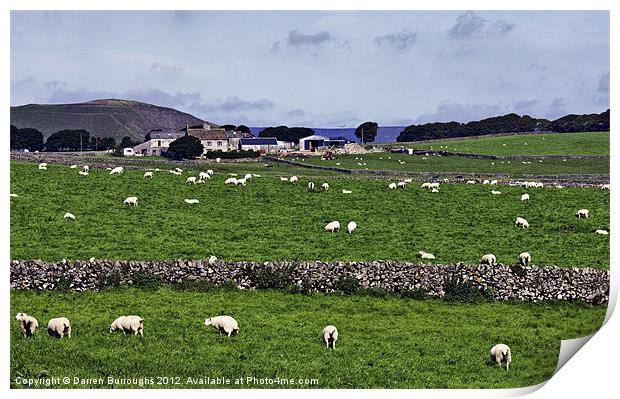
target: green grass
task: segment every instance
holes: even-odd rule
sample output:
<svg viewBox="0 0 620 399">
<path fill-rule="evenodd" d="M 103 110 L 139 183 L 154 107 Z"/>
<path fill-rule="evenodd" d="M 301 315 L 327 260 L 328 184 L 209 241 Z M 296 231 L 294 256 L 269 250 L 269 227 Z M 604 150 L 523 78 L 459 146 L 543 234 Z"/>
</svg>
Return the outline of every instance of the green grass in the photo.
<svg viewBox="0 0 620 399">
<path fill-rule="evenodd" d="M 399 143 L 409 148 L 422 149 L 428 149 L 443 150 L 457 152 L 507 156 L 532 155 L 610 155 L 610 139 L 609 132 L 588 132 L 586 133 L 554 133 L 519 135 L 509 135 L 501 137 L 486 137 L 458 140 L 437 140 L 421 143 Z"/>
<path fill-rule="evenodd" d="M 371 153 L 362 155 L 338 155 L 336 159 L 329 161 L 323 160 L 319 157 L 314 157 L 303 160 L 304 164 L 309 164 L 363 170 L 387 170 L 436 173 L 447 172 L 473 173 L 482 175 L 496 173 L 517 177 L 528 175 L 563 175 L 586 174 L 609 174 L 609 159 L 603 159 L 547 159 L 540 162 L 536 160 L 514 160 L 506 161 L 448 156 L 432 156 L 384 153 Z M 403 160 L 405 164 L 398 162 Z M 302 161 L 298 158 L 297 163 Z"/>
<path fill-rule="evenodd" d="M 288 386 L 298 388 L 503 388 L 529 386 L 550 379 L 557 363 L 561 340 L 587 335 L 600 328 L 606 308 L 566 303 L 512 303 L 454 304 L 433 300 L 421 301 L 392 298 L 315 294 L 306 296 L 275 291 L 177 291 L 167 286 L 156 290 L 129 288 L 79 293 L 11 291 L 10 354 L 12 387 L 16 378 L 67 377 L 91 378 L 178 377 L 183 385 L 152 385 L 147 388 L 177 387 L 278 388 L 273 385 L 238 385 L 220 386 L 186 385 L 187 377 L 268 378 L 318 379 L 318 384 Z M 145 319 L 144 338 L 107 332 L 107 326 L 121 314 L 138 314 Z M 204 318 L 224 313 L 234 316 L 240 324 L 239 334 L 229 338 L 204 325 Z M 493 344 L 505 342 L 512 348 L 513 362 L 509 371 L 488 363 L 488 353 Z M 69 317 L 73 328 L 73 337 L 60 340 L 48 336 L 45 329 L 48 319 L 59 316 Z M 35 338 L 21 338 L 14 314 L 24 311 L 37 318 L 41 327 Z M 335 351 L 326 349 L 321 339 L 321 329 L 328 324 L 337 325 L 340 335 Z M 54 386 L 69 388 L 112 387 L 96 384 Z"/>
<path fill-rule="evenodd" d="M 11 200 L 11 258 L 52 260 L 89 258 L 139 260 L 202 259 L 214 255 L 221 259 L 262 261 L 275 260 L 388 260 L 415 261 L 419 250 L 435 253 L 437 263 L 459 262 L 476 263 L 484 253 L 494 253 L 500 263 L 515 263 L 519 252 L 529 251 L 535 264 L 609 269 L 609 237 L 593 234 L 596 229 L 609 229 L 609 191 L 596 189 L 529 189 L 501 186 L 502 196 L 492 196 L 488 185 L 443 184 L 439 193 L 433 194 L 414 183 L 401 190 L 387 190 L 388 180 L 351 180 L 326 177 L 314 179 L 317 187 L 326 180 L 332 189 L 307 192 L 307 177 L 295 185 L 282 181 L 274 174 L 251 180 L 245 188 L 224 185 L 227 174 L 218 173 L 205 185 L 188 186 L 185 181 L 191 170 L 178 177 L 166 172 L 156 173 L 154 180 L 142 180 L 142 171 L 127 171 L 123 176 L 110 176 L 106 170 L 91 170 L 90 176 L 82 177 L 66 166 L 49 165 L 47 171 L 39 171 L 35 163 L 11 163 L 11 192 L 20 196 Z M 334 234 L 323 231 L 324 224 L 338 219 L 344 229 Z M 123 199 L 134 195 L 139 197 L 139 207 L 122 206 Z M 518 216 L 526 218 L 531 226 L 528 230 L 515 227 L 514 222 Z M 346 223 L 354 219 L 359 226 L 354 235 L 346 234 Z M 578 219 L 573 215 L 580 208 L 590 209 L 589 219 Z M 529 204 L 520 203 L 520 195 L 528 191 L 532 198 Z M 200 205 L 184 204 L 184 198 L 198 198 Z M 75 214 L 76 221 L 63 220 L 65 211 Z M 237 166 L 239 174 L 258 165 Z M 354 191 L 348 195 L 341 194 L 344 188 Z"/>
</svg>

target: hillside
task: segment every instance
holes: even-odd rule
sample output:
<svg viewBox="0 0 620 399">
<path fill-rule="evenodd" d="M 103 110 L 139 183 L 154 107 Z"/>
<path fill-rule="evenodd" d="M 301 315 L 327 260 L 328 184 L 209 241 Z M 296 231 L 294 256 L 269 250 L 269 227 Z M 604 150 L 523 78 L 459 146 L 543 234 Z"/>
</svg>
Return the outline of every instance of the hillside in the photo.
<svg viewBox="0 0 620 399">
<path fill-rule="evenodd" d="M 150 130 L 158 128 L 165 129 L 179 129 L 188 124 L 192 125 L 201 124 L 202 120 L 189 114 L 172 109 L 135 101 L 112 99 L 103 99 L 74 104 L 32 104 L 21 106 L 11 107 L 10 123 L 20 128 L 28 127 L 37 129 L 43 133 L 45 138 L 58 131 L 65 129 L 86 129 L 93 135 L 114 137 L 119 143 L 123 136 L 128 136 L 140 141 Z"/>
</svg>

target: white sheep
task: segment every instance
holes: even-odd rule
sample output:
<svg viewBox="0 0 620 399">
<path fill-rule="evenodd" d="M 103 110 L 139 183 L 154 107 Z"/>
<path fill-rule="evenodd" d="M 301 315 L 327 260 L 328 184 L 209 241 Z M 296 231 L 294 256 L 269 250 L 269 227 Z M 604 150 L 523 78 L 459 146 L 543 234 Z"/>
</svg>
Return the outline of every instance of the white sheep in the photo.
<svg viewBox="0 0 620 399">
<path fill-rule="evenodd" d="M 200 172 L 199 175 L 199 180 L 204 180 L 212 178 L 208 172 Z"/>
<path fill-rule="evenodd" d="M 228 184 L 232 185 L 236 185 L 237 183 L 237 179 L 233 177 L 232 177 L 230 178 L 229 178 L 225 180 L 225 184 L 230 185 Z"/>
<path fill-rule="evenodd" d="M 419 251 L 418 254 L 420 255 L 421 259 L 424 259 L 433 260 L 437 258 L 433 255 L 435 254 L 424 252 L 426 251 Z"/>
<path fill-rule="evenodd" d="M 176 175 L 182 175 L 180 174 L 182 173 L 175 170 L 169 170 L 170 173 Z"/>
<path fill-rule="evenodd" d="M 237 321 L 231 316 L 224 315 L 222 316 L 218 316 L 205 319 L 205 325 L 207 326 L 211 325 L 216 329 L 221 332 L 225 333 L 229 338 L 233 333 L 235 334 L 239 332 L 239 327 Z"/>
<path fill-rule="evenodd" d="M 342 192 L 344 194 L 350 194 L 353 192 L 350 190 L 343 189 Z"/>
<path fill-rule="evenodd" d="M 128 332 L 143 336 L 144 321 L 141 317 L 134 315 L 128 316 L 121 316 L 116 319 L 109 327 L 109 332 L 111 333 L 117 330 L 122 330 L 125 336 Z"/>
<path fill-rule="evenodd" d="M 308 185 L 308 189 L 310 190 L 314 190 L 315 186 L 315 183 L 313 182 L 309 182 Z"/>
<path fill-rule="evenodd" d="M 353 234 L 351 233 L 356 230 L 357 226 L 356 222 L 352 221 L 350 222 L 349 222 L 347 226 L 347 230 L 349 234 Z"/>
<path fill-rule="evenodd" d="M 324 227 L 325 232 L 326 231 L 333 232 L 340 229 L 340 225 L 339 221 L 333 221 L 329 223 Z"/>
<path fill-rule="evenodd" d="M 41 163 L 40 162 L 39 167 L 47 167 L 48 164 L 44 162 L 45 163 Z"/>
<path fill-rule="evenodd" d="M 77 169 L 77 165 L 73 164 L 75 165 L 71 165 L 70 168 L 71 169 Z"/>
<path fill-rule="evenodd" d="M 603 184 L 599 187 L 604 190 L 609 190 L 610 188 L 610 184 Z"/>
<path fill-rule="evenodd" d="M 493 254 L 487 254 L 483 256 L 480 261 L 480 264 L 487 264 L 490 266 L 494 266 L 497 264 L 495 255 Z"/>
<path fill-rule="evenodd" d="M 145 172 L 143 176 L 143 179 L 149 178 L 152 179 L 153 177 L 153 172 L 149 171 L 150 172 Z"/>
<path fill-rule="evenodd" d="M 588 218 L 589 215 L 589 211 L 586 209 L 581 209 L 577 211 L 576 216 L 579 218 L 583 217 Z"/>
<path fill-rule="evenodd" d="M 11 192 L 10 197 L 19 197 L 19 195 L 17 194 L 12 193 Z"/>
<path fill-rule="evenodd" d="M 491 194 L 494 195 L 501 195 L 501 191 L 491 190 Z"/>
<path fill-rule="evenodd" d="M 210 169 L 209 169 L 205 172 L 209 174 L 209 175 L 213 175 L 214 173 L 214 171 Z"/>
<path fill-rule="evenodd" d="M 528 266 L 531 261 L 531 255 L 528 253 L 530 252 L 522 252 L 521 254 L 520 252 L 518 259 L 521 265 L 524 266 Z"/>
<path fill-rule="evenodd" d="M 430 182 L 426 182 L 422 184 L 421 187 L 422 188 L 431 188 L 431 184 Z"/>
<path fill-rule="evenodd" d="M 212 255 L 208 258 L 208 264 L 213 264 L 219 259 L 216 256 Z"/>
<path fill-rule="evenodd" d="M 63 217 L 65 219 L 75 220 L 75 216 L 72 213 L 66 212 Z"/>
<path fill-rule="evenodd" d="M 253 177 L 257 178 L 261 178 L 261 175 L 259 174 L 252 174 Z"/>
<path fill-rule="evenodd" d="M 197 199 L 185 199 L 184 202 L 190 204 L 198 204 L 199 202 L 199 200 Z"/>
<path fill-rule="evenodd" d="M 607 230 L 598 229 L 594 232 L 597 234 L 602 235 L 609 235 L 609 232 Z"/>
<path fill-rule="evenodd" d="M 329 190 L 329 184 L 325 182 L 325 184 L 324 182 L 321 186 L 325 191 Z"/>
<path fill-rule="evenodd" d="M 123 174 L 124 170 L 124 168 L 122 167 L 115 167 L 110 171 L 110 175 L 119 174 Z"/>
<path fill-rule="evenodd" d="M 432 188 L 431 191 L 431 193 L 437 193 L 440 191 L 436 188 Z"/>
<path fill-rule="evenodd" d="M 440 183 L 436 182 L 434 182 L 429 184 L 429 188 L 433 189 L 434 188 L 439 189 Z"/>
<path fill-rule="evenodd" d="M 54 318 L 48 321 L 47 330 L 49 335 L 59 337 L 57 338 L 62 338 L 66 335 L 67 337 L 71 338 L 71 326 L 69 320 L 65 317 L 61 317 L 57 318 Z"/>
<path fill-rule="evenodd" d="M 298 182 L 298 178 L 297 176 L 294 176 L 290 177 L 289 181 L 292 183 L 294 183 Z"/>
<path fill-rule="evenodd" d="M 406 187 L 406 185 L 407 183 L 403 181 L 399 182 L 398 181 L 397 186 L 398 188 L 402 188 Z"/>
<path fill-rule="evenodd" d="M 123 202 L 124 205 L 129 205 L 138 206 L 138 197 L 133 196 L 131 197 L 127 197 Z"/>
<path fill-rule="evenodd" d="M 537 182 L 535 187 L 538 188 L 542 188 L 544 187 L 544 183 L 540 182 Z"/>
<path fill-rule="evenodd" d="M 397 184 L 393 182 L 389 184 L 388 187 L 390 189 L 395 189 L 397 188 Z"/>
<path fill-rule="evenodd" d="M 247 180 L 244 178 L 240 179 L 236 179 L 235 185 L 237 185 L 246 186 Z"/>
<path fill-rule="evenodd" d="M 485 185 L 491 184 L 489 183 L 491 182 L 487 179 L 483 180 L 482 184 Z"/>
<path fill-rule="evenodd" d="M 288 183 L 289 179 L 285 177 L 284 177 L 280 177 L 280 181 L 287 181 Z"/>
<path fill-rule="evenodd" d="M 79 171 L 78 173 L 83 176 L 89 176 L 89 172 L 83 171 Z"/>
<path fill-rule="evenodd" d="M 404 179 L 403 181 L 408 184 L 411 183 L 412 183 L 413 180 L 409 178 L 408 179 Z"/>
<path fill-rule="evenodd" d="M 323 334 L 323 338 L 327 348 L 330 348 L 330 344 L 332 349 L 335 349 L 335 345 L 338 338 L 338 332 L 337 328 L 333 325 L 329 325 L 324 328 L 322 332 Z"/>
<path fill-rule="evenodd" d="M 90 169 L 88 165 L 84 165 L 83 167 L 83 171 L 85 172 L 89 172 L 89 168 Z"/>
<path fill-rule="evenodd" d="M 474 180 L 470 180 L 466 181 L 466 184 L 470 184 L 472 185 L 476 184 L 476 181 Z"/>
<path fill-rule="evenodd" d="M 196 178 L 195 176 L 191 176 L 186 179 L 186 183 L 191 185 L 195 185 L 196 183 Z"/>
<path fill-rule="evenodd" d="M 515 222 L 515 226 L 519 226 L 523 228 L 529 228 L 529 224 L 527 220 L 523 218 L 519 217 L 517 217 Z"/>
<path fill-rule="evenodd" d="M 247 173 L 249 174 L 245 174 L 244 179 L 248 180 L 252 179 L 252 174 Z"/>
<path fill-rule="evenodd" d="M 489 184 L 492 185 L 496 185 L 498 184 L 498 180 L 491 180 Z"/>
<path fill-rule="evenodd" d="M 41 170 L 47 170 L 47 168 L 48 167 L 44 166 L 39 165 L 38 169 Z"/>
<path fill-rule="evenodd" d="M 521 199 L 522 202 L 529 202 L 530 198 L 529 194 L 525 193 L 526 194 L 522 194 Z"/>
<path fill-rule="evenodd" d="M 509 365 L 511 362 L 511 350 L 507 345 L 503 344 L 497 344 L 491 348 L 490 355 L 490 361 L 501 366 L 501 363 L 506 362 L 506 370 L 509 370 Z"/>
<path fill-rule="evenodd" d="M 38 322 L 34 317 L 30 316 L 25 313 L 20 312 L 16 316 L 16 321 L 18 319 L 21 333 L 25 337 L 30 337 L 34 336 L 37 328 L 39 327 Z"/>
<path fill-rule="evenodd" d="M 183 169 L 181 169 L 177 167 L 176 169 L 175 167 L 175 171 L 179 173 L 183 173 Z"/>
</svg>

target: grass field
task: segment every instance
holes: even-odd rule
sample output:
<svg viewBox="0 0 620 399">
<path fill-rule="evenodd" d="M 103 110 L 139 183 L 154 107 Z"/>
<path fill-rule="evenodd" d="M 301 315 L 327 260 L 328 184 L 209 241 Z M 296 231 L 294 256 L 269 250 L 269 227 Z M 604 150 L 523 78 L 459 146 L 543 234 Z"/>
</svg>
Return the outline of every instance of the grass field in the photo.
<svg viewBox="0 0 620 399">
<path fill-rule="evenodd" d="M 438 140 L 421 143 L 400 143 L 409 148 L 422 149 L 428 149 L 443 150 L 457 152 L 507 156 L 530 155 L 610 155 L 610 139 L 609 132 L 588 132 L 586 133 L 555 133 L 520 135 L 513 135 L 501 137 L 486 137 L 458 140 Z"/>
<path fill-rule="evenodd" d="M 498 173 L 518 177 L 525 175 L 563 175 L 586 174 L 609 174 L 609 159 L 603 159 L 547 159 L 540 162 L 536 160 L 516 160 L 506 161 L 449 156 L 432 156 L 384 153 L 370 153 L 362 155 L 337 155 L 337 159 L 326 161 L 318 157 L 308 158 L 304 160 L 298 159 L 297 162 L 350 169 L 389 170 L 438 173 L 443 172 L 450 172 L 473 173 L 481 175 L 493 173 Z M 398 161 L 405 161 L 404 165 Z"/>
<path fill-rule="evenodd" d="M 494 253 L 500 263 L 515 263 L 519 252 L 530 251 L 535 265 L 609 268 L 609 236 L 594 235 L 596 228 L 609 229 L 609 191 L 596 189 L 525 189 L 500 185 L 501 196 L 490 195 L 490 186 L 454 184 L 442 185 L 439 193 L 433 194 L 414 183 L 402 190 L 387 190 L 388 180 L 315 179 L 317 186 L 328 181 L 332 189 L 309 192 L 306 187 L 308 180 L 304 178 L 295 186 L 273 175 L 252 179 L 245 188 L 223 185 L 227 174 L 218 173 L 205 185 L 188 186 L 185 182 L 186 177 L 197 172 L 186 171 L 182 177 L 165 172 L 156 173 L 154 180 L 143 180 L 141 171 L 127 171 L 123 176 L 110 176 L 107 170 L 92 170 L 87 178 L 63 165 L 49 165 L 47 171 L 40 171 L 34 163 L 11 163 L 11 192 L 20 196 L 11 200 L 11 258 L 56 260 L 89 258 L 142 260 L 203 259 L 211 255 L 228 260 L 370 260 L 381 259 L 415 261 L 419 250 L 435 253 L 437 263 L 458 262 L 477 263 L 483 254 Z M 324 224 L 338 219 L 345 230 L 334 234 L 323 231 Z M 531 226 L 528 230 L 515 227 L 514 222 L 518 216 L 526 218 Z M 139 207 L 122 206 L 123 198 L 139 196 Z M 580 208 L 590 209 L 589 219 L 578 219 L 573 215 Z M 346 234 L 346 224 L 354 219 L 359 227 L 355 234 Z M 519 197 L 528 191 L 532 198 L 529 204 L 522 204 Z M 184 204 L 184 198 L 198 198 L 200 205 Z M 74 213 L 76 221 L 63 220 L 64 212 Z M 344 188 L 354 191 L 348 195 L 341 194 Z"/>
<path fill-rule="evenodd" d="M 327 388 L 503 388 L 533 385 L 550 378 L 556 366 L 561 339 L 575 338 L 594 332 L 602 323 L 606 308 L 576 304 L 560 303 L 521 304 L 509 303 L 455 304 L 432 300 L 422 301 L 393 298 L 373 298 L 355 295 L 292 294 L 276 291 L 178 291 L 168 286 L 154 290 L 120 288 L 97 292 L 72 293 L 27 291 L 11 291 L 11 383 L 14 387 L 16 378 L 69 377 L 72 384 L 58 387 L 111 387 L 105 382 L 73 385 L 73 378 L 142 377 L 168 377 L 168 382 L 178 380 L 182 385 L 149 385 L 148 388 L 213 387 L 250 387 L 277 388 L 273 385 L 243 385 L 209 386 L 187 383 L 187 377 L 269 378 L 318 379 L 316 384 L 287 385 L 298 388 L 316 387 Z M 124 336 L 120 333 L 109 334 L 106 327 L 120 314 L 138 314 L 145 319 L 144 337 Z M 223 313 L 230 314 L 239 321 L 240 334 L 229 338 L 204 325 L 204 318 Z M 499 342 L 510 344 L 514 360 L 509 371 L 487 363 L 489 347 Z M 48 336 L 45 327 L 49 318 L 67 316 L 72 321 L 73 337 L 60 340 Z M 41 329 L 33 339 L 22 338 L 13 315 L 24 311 L 38 318 Z M 334 351 L 325 348 L 319 333 L 326 324 L 335 324 L 341 333 Z"/>
</svg>

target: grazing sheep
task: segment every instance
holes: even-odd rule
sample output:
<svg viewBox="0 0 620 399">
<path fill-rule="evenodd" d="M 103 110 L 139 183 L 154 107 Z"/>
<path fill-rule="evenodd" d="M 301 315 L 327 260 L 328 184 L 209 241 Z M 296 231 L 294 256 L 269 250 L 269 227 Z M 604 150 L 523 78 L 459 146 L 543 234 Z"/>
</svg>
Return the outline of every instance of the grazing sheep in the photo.
<svg viewBox="0 0 620 399">
<path fill-rule="evenodd" d="M 330 348 L 330 344 L 332 349 L 335 349 L 335 345 L 338 338 L 338 331 L 336 327 L 332 325 L 329 325 L 324 328 L 322 332 L 323 334 L 323 338 L 327 348 Z"/>
<path fill-rule="evenodd" d="M 175 167 L 175 171 L 179 173 L 183 173 L 183 170 L 177 167 L 176 169 Z"/>
<path fill-rule="evenodd" d="M 88 165 L 84 165 L 83 167 L 83 171 L 85 172 L 89 172 L 89 168 L 90 169 Z"/>
<path fill-rule="evenodd" d="M 586 209 L 581 209 L 577 211 L 576 216 L 579 218 L 583 217 L 588 218 L 589 215 L 589 211 Z"/>
<path fill-rule="evenodd" d="M 48 321 L 47 330 L 49 335 L 59 337 L 57 338 L 62 338 L 66 335 L 67 337 L 71 338 L 71 326 L 69 320 L 65 317 L 61 317 L 57 318 L 54 318 Z"/>
<path fill-rule="evenodd" d="M 419 251 L 418 254 L 420 255 L 421 259 L 426 259 L 433 260 L 437 258 L 431 253 L 428 253 L 424 251 Z"/>
<path fill-rule="evenodd" d="M 519 217 L 517 217 L 515 222 L 515 226 L 520 226 L 523 228 L 529 228 L 529 224 L 527 220 L 523 218 Z"/>
<path fill-rule="evenodd" d="M 213 255 L 211 255 L 208 259 L 208 264 L 213 264 L 219 259 Z"/>
<path fill-rule="evenodd" d="M 388 186 L 389 189 L 395 189 L 397 188 L 397 184 L 395 183 L 390 183 Z"/>
<path fill-rule="evenodd" d="M 599 187 L 604 190 L 609 190 L 610 188 L 610 184 L 603 184 Z"/>
<path fill-rule="evenodd" d="M 124 168 L 122 167 L 115 167 L 110 171 L 110 175 L 119 174 L 123 174 L 124 170 Z"/>
<path fill-rule="evenodd" d="M 489 184 L 492 185 L 496 185 L 498 184 L 498 180 L 491 180 Z"/>
<path fill-rule="evenodd" d="M 35 333 L 37 328 L 39 327 L 38 322 L 34 317 L 30 316 L 25 313 L 21 312 L 16 315 L 16 318 L 19 322 L 20 330 L 23 336 L 27 338 L 28 337 L 32 337 Z"/>
<path fill-rule="evenodd" d="M 225 333 L 229 338 L 233 333 L 235 334 L 239 332 L 239 327 L 237 321 L 230 316 L 224 315 L 205 319 L 205 325 L 207 326 L 211 325 L 219 331 Z"/>
<path fill-rule="evenodd" d="M 199 175 L 199 180 L 204 180 L 212 178 L 208 172 L 200 172 Z"/>
<path fill-rule="evenodd" d="M 298 182 L 298 178 L 297 176 L 294 176 L 290 177 L 289 181 L 292 183 L 294 183 Z"/>
<path fill-rule="evenodd" d="M 285 177 L 280 177 L 280 181 L 289 181 L 289 179 Z"/>
<path fill-rule="evenodd" d="M 127 197 L 123 202 L 124 205 L 131 205 L 138 206 L 138 197 L 133 196 L 131 197 Z"/>
<path fill-rule="evenodd" d="M 329 190 L 329 184 L 325 182 L 325 184 L 324 182 L 321 186 L 325 191 Z"/>
<path fill-rule="evenodd" d="M 403 181 L 399 182 L 397 184 L 398 189 L 399 188 L 403 188 L 405 187 L 407 183 Z"/>
<path fill-rule="evenodd" d="M 153 177 L 153 172 L 148 171 L 150 172 L 145 172 L 143 176 L 143 179 L 149 178 L 152 179 Z"/>
<path fill-rule="evenodd" d="M 244 179 L 249 180 L 253 179 L 252 178 L 252 174 L 248 174 L 250 173 L 246 174 L 245 173 Z"/>
<path fill-rule="evenodd" d="M 169 170 L 170 173 L 179 176 L 177 175 L 181 175 L 181 172 L 179 172 L 175 170 Z"/>
<path fill-rule="evenodd" d="M 198 204 L 199 202 L 199 200 L 197 199 L 185 199 L 184 202 L 190 204 Z"/>
<path fill-rule="evenodd" d="M 491 184 L 490 183 L 490 181 L 486 179 L 484 180 L 483 180 L 482 184 L 485 185 Z"/>
<path fill-rule="evenodd" d="M 609 232 L 607 230 L 598 229 L 594 232 L 597 234 L 602 235 L 609 235 Z"/>
<path fill-rule="evenodd" d="M 247 181 L 245 180 L 247 179 L 244 178 L 240 179 L 236 179 L 235 185 L 247 186 L 246 185 Z"/>
<path fill-rule="evenodd" d="M 522 202 L 529 202 L 530 198 L 529 194 L 525 193 L 527 194 L 522 194 L 521 199 Z"/>
<path fill-rule="evenodd" d="M 343 194 L 351 194 L 352 192 L 352 191 L 344 189 L 342 191 Z"/>
<path fill-rule="evenodd" d="M 422 188 L 431 188 L 431 184 L 430 182 L 426 182 L 422 184 L 421 187 Z"/>
<path fill-rule="evenodd" d="M 519 256 L 518 258 L 521 265 L 524 266 L 528 266 L 531 261 L 531 254 L 530 256 L 529 252 L 522 252 Z"/>
<path fill-rule="evenodd" d="M 237 179 L 233 177 L 229 178 L 225 180 L 225 184 L 236 185 L 237 185 Z"/>
<path fill-rule="evenodd" d="M 47 168 L 48 167 L 44 166 L 39 165 L 38 169 L 41 170 L 47 170 Z"/>
<path fill-rule="evenodd" d="M 144 321 L 141 317 L 133 315 L 128 316 L 121 316 L 116 319 L 109 327 L 109 332 L 111 333 L 117 330 L 122 330 L 125 336 L 128 332 L 143 336 L 143 323 Z"/>
<path fill-rule="evenodd" d="M 492 195 L 501 195 L 501 191 L 492 190 L 492 192 L 491 190 Z"/>
<path fill-rule="evenodd" d="M 259 174 L 252 174 L 253 177 L 257 178 L 261 178 L 261 175 Z"/>
<path fill-rule="evenodd" d="M 476 181 L 472 180 L 468 180 L 467 182 L 466 180 L 466 184 L 472 184 L 470 185 L 476 184 Z"/>
<path fill-rule="evenodd" d="M 73 169 L 77 169 L 77 165 L 73 164 L 75 165 L 71 165 L 70 168 Z"/>
<path fill-rule="evenodd" d="M 440 191 L 436 188 L 432 188 L 431 191 L 431 193 L 437 193 Z"/>
<path fill-rule="evenodd" d="M 85 176 L 89 176 L 89 172 L 83 171 L 81 171 L 77 172 L 81 175 Z"/>
<path fill-rule="evenodd" d="M 19 197 L 18 194 L 11 193 L 10 196 L 11 197 Z"/>
<path fill-rule="evenodd" d="M 75 216 L 72 213 L 66 212 L 63 217 L 65 219 L 75 220 Z"/>
<path fill-rule="evenodd" d="M 315 183 L 313 182 L 309 182 L 308 185 L 308 189 L 310 190 L 314 190 L 315 186 Z"/>
<path fill-rule="evenodd" d="M 46 163 L 41 163 L 40 162 L 39 167 L 47 167 L 48 164 Z"/>
<path fill-rule="evenodd" d="M 480 264 L 487 264 L 490 266 L 494 266 L 497 264 L 495 255 L 491 254 L 487 254 L 483 256 L 480 261 Z"/>
<path fill-rule="evenodd" d="M 340 223 L 337 221 L 333 221 L 329 223 L 324 227 L 325 232 L 326 231 L 328 231 L 333 233 L 335 230 L 339 230 L 340 228 Z"/>
<path fill-rule="evenodd" d="M 357 226 L 356 222 L 352 221 L 350 222 L 349 222 L 347 226 L 347 230 L 349 234 L 352 234 L 353 231 L 356 230 Z"/>
<path fill-rule="evenodd" d="M 411 183 L 412 183 L 413 180 L 409 178 L 408 179 L 404 179 L 403 181 L 408 184 Z"/>
<path fill-rule="evenodd" d="M 501 363 L 506 362 L 506 370 L 509 370 L 509 365 L 511 362 L 511 350 L 507 345 L 503 344 L 497 344 L 491 348 L 490 354 L 490 358 L 491 362 L 497 364 L 501 366 Z"/>
<path fill-rule="evenodd" d="M 186 183 L 191 185 L 195 185 L 196 183 L 196 178 L 195 176 L 191 176 L 186 179 Z"/>
<path fill-rule="evenodd" d="M 429 184 L 429 188 L 433 189 L 434 188 L 439 189 L 440 183 L 436 182 L 434 182 Z"/>
</svg>

